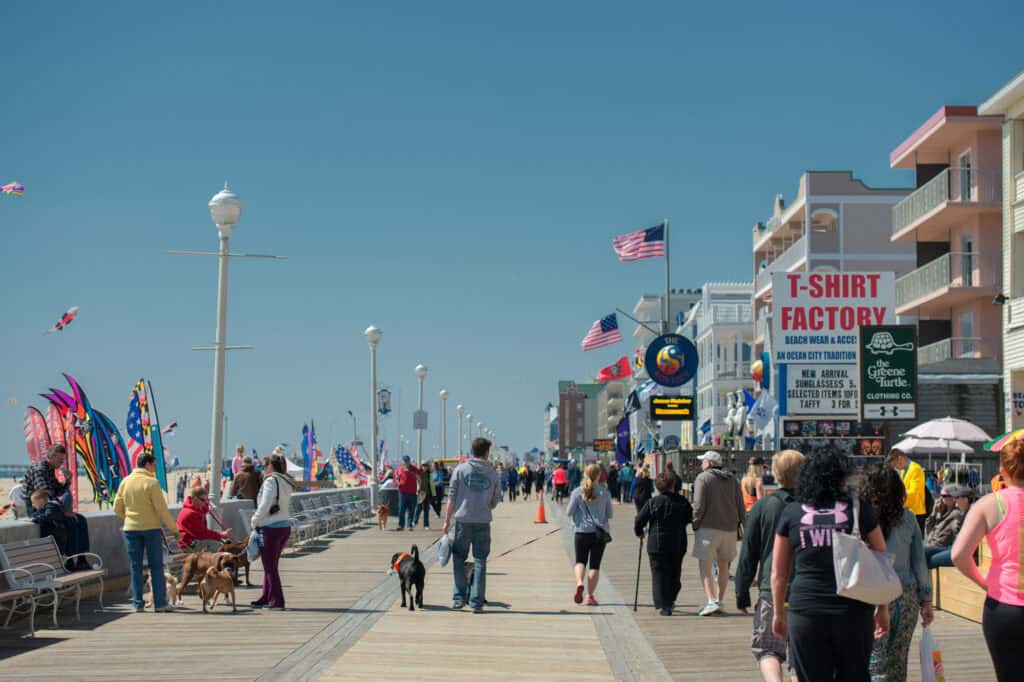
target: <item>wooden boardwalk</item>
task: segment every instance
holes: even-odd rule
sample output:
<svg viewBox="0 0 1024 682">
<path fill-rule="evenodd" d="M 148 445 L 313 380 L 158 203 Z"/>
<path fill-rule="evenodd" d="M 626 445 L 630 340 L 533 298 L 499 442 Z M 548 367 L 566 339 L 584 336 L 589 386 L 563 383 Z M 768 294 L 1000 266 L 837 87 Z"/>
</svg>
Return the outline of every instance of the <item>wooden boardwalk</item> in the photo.
<svg viewBox="0 0 1024 682">
<path fill-rule="evenodd" d="M 655 615 L 650 604 L 649 573 L 645 555 L 641 572 L 640 611 L 632 612 L 638 545 L 631 532 L 632 506 L 615 506 L 614 541 L 607 551 L 597 608 L 572 604 L 571 541 L 560 514 L 549 506 L 549 525 L 534 525 L 535 502 L 501 505 L 496 512 L 487 592 L 490 603 L 484 614 L 451 611 L 451 571 L 434 565 L 431 544 L 439 536 L 439 523 L 431 531 L 385 532 L 366 526 L 287 554 L 281 565 L 288 607 L 283 613 L 248 608 L 259 588 L 241 588 L 237 614 L 221 608 L 204 616 L 194 593 L 186 595 L 186 610 L 168 614 L 134 614 L 123 595 L 112 596 L 106 613 L 92 613 L 94 602 L 83 603 L 83 622 L 75 623 L 72 609 L 62 610 L 61 629 L 47 628 L 46 614 L 38 613 L 36 639 L 22 639 L 23 623 L 0 633 L 0 679 L 61 680 L 147 680 L 192 679 L 270 680 L 471 679 L 526 680 L 758 680 L 749 646 L 751 618 L 735 614 L 708 619 L 694 616 L 702 601 L 694 559 L 686 557 L 680 611 L 672 619 Z M 940 613 L 934 627 L 946 660 L 947 680 L 994 680 L 978 624 Z M 398 607 L 397 578 L 384 575 L 389 557 L 417 542 L 428 565 L 424 610 L 411 613 Z M 916 663 L 911 662 L 911 679 L 918 679 Z M 263 579 L 260 570 L 253 569 L 254 583 Z"/>
</svg>

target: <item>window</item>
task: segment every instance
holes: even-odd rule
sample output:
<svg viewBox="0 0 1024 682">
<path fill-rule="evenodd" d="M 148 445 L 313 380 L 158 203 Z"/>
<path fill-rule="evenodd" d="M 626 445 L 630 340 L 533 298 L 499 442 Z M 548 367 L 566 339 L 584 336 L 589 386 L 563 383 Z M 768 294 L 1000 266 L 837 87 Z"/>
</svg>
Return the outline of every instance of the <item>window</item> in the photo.
<svg viewBox="0 0 1024 682">
<path fill-rule="evenodd" d="M 969 149 L 961 154 L 959 158 L 959 201 L 971 201 L 972 197 L 972 179 L 971 150 Z"/>
<path fill-rule="evenodd" d="M 973 313 L 970 312 L 961 314 L 960 321 L 960 334 L 962 338 L 960 343 L 961 349 L 953 348 L 953 353 L 954 357 L 976 357 L 976 341 L 974 337 L 974 317 Z"/>
<path fill-rule="evenodd" d="M 582 402 L 577 402 L 576 405 L 576 411 L 577 413 L 581 413 L 583 412 L 583 408 L 584 406 Z"/>
<path fill-rule="evenodd" d="M 582 429 L 583 427 L 583 418 L 581 417 L 577 417 L 576 424 L 577 428 Z"/>
<path fill-rule="evenodd" d="M 973 239 L 972 235 L 963 235 L 961 239 L 961 272 L 962 286 L 969 287 L 974 286 L 973 267 Z"/>
</svg>

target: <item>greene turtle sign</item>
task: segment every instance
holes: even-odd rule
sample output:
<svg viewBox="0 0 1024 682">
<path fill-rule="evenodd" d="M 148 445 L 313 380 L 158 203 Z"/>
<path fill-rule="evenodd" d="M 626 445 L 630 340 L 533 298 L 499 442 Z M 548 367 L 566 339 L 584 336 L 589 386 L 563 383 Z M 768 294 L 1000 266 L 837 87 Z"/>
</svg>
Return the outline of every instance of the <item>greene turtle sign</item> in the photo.
<svg viewBox="0 0 1024 682">
<path fill-rule="evenodd" d="M 916 420 L 917 370 L 917 346 L 916 327 L 911 325 L 860 326 L 858 357 L 861 396 L 860 403 L 862 419 L 883 420 Z"/>
</svg>

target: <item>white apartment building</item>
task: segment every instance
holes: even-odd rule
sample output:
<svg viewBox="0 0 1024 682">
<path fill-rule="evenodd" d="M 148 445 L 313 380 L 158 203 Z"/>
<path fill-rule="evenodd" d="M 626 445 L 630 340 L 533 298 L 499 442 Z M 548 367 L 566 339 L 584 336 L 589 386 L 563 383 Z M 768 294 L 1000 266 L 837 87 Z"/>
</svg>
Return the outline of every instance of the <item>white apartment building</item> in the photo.
<svg viewBox="0 0 1024 682">
<path fill-rule="evenodd" d="M 978 107 L 979 115 L 1003 115 L 1001 172 L 1002 192 L 1002 291 L 993 302 L 1002 303 L 1003 355 L 1003 385 L 1006 393 L 1005 406 L 1005 426 L 1007 430 L 1024 428 L 1024 70 Z"/>
<path fill-rule="evenodd" d="M 712 443 L 716 437 L 728 432 L 725 418 L 729 410 L 729 395 L 745 389 L 753 393 L 754 383 L 750 375 L 750 367 L 753 360 L 753 312 L 752 308 L 753 282 L 709 282 L 702 287 L 702 298 L 696 309 L 696 344 L 700 358 L 696 390 L 697 428 L 710 421 Z"/>
</svg>

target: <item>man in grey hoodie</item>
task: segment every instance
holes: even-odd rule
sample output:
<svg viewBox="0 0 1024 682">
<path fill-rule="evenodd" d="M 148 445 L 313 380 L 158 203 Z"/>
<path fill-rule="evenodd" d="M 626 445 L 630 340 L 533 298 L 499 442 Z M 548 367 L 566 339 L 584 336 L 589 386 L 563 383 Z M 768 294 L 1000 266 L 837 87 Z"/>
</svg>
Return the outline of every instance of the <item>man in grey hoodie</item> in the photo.
<svg viewBox="0 0 1024 682">
<path fill-rule="evenodd" d="M 447 536 L 453 517 L 455 521 L 452 549 L 454 584 L 453 609 L 462 609 L 467 602 L 467 582 L 465 562 L 472 548 L 474 570 L 472 590 L 468 600 L 474 613 L 481 613 L 485 602 L 486 574 L 486 561 L 490 552 L 492 511 L 498 504 L 500 491 L 498 473 L 488 459 L 492 442 L 484 438 L 475 438 L 471 444 L 472 459 L 456 467 L 450 479 L 447 505 L 442 532 Z"/>
<path fill-rule="evenodd" d="M 721 455 L 714 450 L 705 452 L 700 458 L 703 470 L 694 482 L 694 513 L 693 526 L 695 533 L 694 557 L 698 559 L 702 581 L 708 601 L 698 614 L 702 616 L 722 613 L 721 602 L 724 597 L 729 581 L 729 563 L 736 558 L 738 532 L 745 519 L 745 510 L 739 481 L 729 472 L 722 469 Z M 716 562 L 718 572 L 717 589 L 712 567 Z"/>
</svg>

